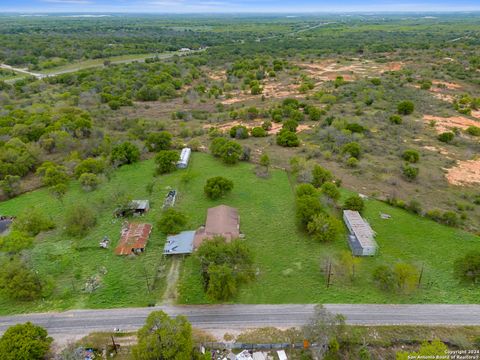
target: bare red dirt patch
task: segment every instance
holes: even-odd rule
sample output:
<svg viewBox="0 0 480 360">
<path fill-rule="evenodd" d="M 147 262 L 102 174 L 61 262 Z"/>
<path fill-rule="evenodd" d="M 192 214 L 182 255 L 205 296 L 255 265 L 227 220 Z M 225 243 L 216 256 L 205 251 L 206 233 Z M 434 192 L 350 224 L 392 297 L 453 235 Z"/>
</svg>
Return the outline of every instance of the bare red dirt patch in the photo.
<svg viewBox="0 0 480 360">
<path fill-rule="evenodd" d="M 480 124 L 479 122 L 462 116 L 458 116 L 448 117 L 448 118 L 430 115 L 424 115 L 423 119 L 426 123 L 435 122 L 434 126 L 437 132 L 440 133 L 452 130 L 452 129 L 457 128 L 464 130 L 470 126 L 479 126 Z"/>
<path fill-rule="evenodd" d="M 480 159 L 475 159 L 477 160 L 458 161 L 457 166 L 449 169 L 447 169 L 446 177 L 448 182 L 453 185 L 462 186 L 480 184 Z"/>
</svg>

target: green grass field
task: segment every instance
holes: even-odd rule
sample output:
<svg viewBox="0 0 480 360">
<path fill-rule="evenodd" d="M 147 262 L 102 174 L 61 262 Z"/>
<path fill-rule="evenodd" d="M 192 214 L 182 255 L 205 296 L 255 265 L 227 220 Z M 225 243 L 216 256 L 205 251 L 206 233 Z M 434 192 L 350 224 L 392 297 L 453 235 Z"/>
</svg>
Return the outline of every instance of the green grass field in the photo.
<svg viewBox="0 0 480 360">
<path fill-rule="evenodd" d="M 348 250 L 347 240 L 343 238 L 332 244 L 319 244 L 298 231 L 295 222 L 294 196 L 286 172 L 272 169 L 270 179 L 260 179 L 253 173 L 254 165 L 245 163 L 227 167 L 209 155 L 194 153 L 189 169 L 156 178 L 153 177 L 154 163 L 150 160 L 123 167 L 114 172 L 113 177 L 94 192 L 84 193 L 76 182 L 72 183 L 62 204 L 43 189 L 0 203 L 0 213 L 14 215 L 34 206 L 44 211 L 57 223 L 57 228 L 49 233 L 40 234 L 33 248 L 25 252 L 36 270 L 53 284 L 51 294 L 42 300 L 31 303 L 17 303 L 0 296 L 0 313 L 57 310 L 72 308 L 95 308 L 141 306 L 160 302 L 165 288 L 165 278 L 170 262 L 161 255 L 165 237 L 154 228 L 146 253 L 132 259 L 113 255 L 113 250 L 118 241 L 121 222 L 111 219 L 115 204 L 112 199 L 117 192 L 128 192 L 134 199 L 150 198 L 152 209 L 144 219 L 154 224 L 159 215 L 163 199 L 169 186 L 179 190 L 177 206 L 189 216 L 189 228 L 194 229 L 205 222 L 207 208 L 222 203 L 238 207 L 241 219 L 241 230 L 254 253 L 259 275 L 255 281 L 242 287 L 235 301 L 241 303 L 310 303 L 314 302 L 335 303 L 477 303 L 480 293 L 478 288 L 459 285 L 452 275 L 452 261 L 469 250 L 480 247 L 480 239 L 473 235 L 435 223 L 373 200 L 368 201 L 365 215 L 376 232 L 380 250 L 378 257 L 362 259 L 358 270 L 357 279 L 353 284 L 334 277 L 333 285 L 327 289 L 319 267 L 323 256 Z M 402 260 L 425 266 L 423 287 L 409 295 L 390 294 L 377 290 L 371 281 L 371 271 L 376 264 L 393 263 Z M 63 233 L 63 215 L 66 209 L 78 202 L 84 202 L 98 210 L 98 224 L 84 239 L 72 239 Z M 185 258 L 179 285 L 179 303 L 209 303 L 203 292 L 199 266 L 194 256 Z M 208 200 L 202 192 L 206 178 L 220 175 L 233 179 L 235 186 L 231 194 L 219 201 Z M 98 273 L 101 278 L 101 287 L 91 295 L 81 290 L 87 279 Z M 98 242 L 107 234 L 113 242 L 108 250 L 99 249 Z M 146 191 L 146 185 L 155 180 L 154 193 L 150 197 Z M 379 211 L 393 215 L 391 220 L 380 220 Z M 146 285 L 147 279 L 151 285 L 156 277 L 154 289 L 149 292 Z M 108 272 L 101 276 L 103 268 Z"/>
</svg>

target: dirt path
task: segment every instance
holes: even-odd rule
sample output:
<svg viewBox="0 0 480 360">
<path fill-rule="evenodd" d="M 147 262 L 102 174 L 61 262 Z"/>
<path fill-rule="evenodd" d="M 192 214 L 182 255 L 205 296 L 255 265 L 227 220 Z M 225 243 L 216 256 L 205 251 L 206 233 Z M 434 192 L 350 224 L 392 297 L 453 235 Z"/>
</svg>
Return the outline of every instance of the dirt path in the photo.
<svg viewBox="0 0 480 360">
<path fill-rule="evenodd" d="M 167 286 L 162 299 L 162 305 L 174 305 L 177 297 L 177 284 L 179 277 L 180 273 L 180 269 L 181 259 L 177 257 L 173 257 L 169 271 L 166 278 Z"/>
</svg>

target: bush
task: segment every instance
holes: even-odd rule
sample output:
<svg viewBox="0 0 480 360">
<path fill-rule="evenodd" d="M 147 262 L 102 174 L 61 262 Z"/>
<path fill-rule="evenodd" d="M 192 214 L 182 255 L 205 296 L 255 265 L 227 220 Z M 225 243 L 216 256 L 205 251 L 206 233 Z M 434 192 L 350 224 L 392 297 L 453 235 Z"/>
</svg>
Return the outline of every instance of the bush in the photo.
<svg viewBox="0 0 480 360">
<path fill-rule="evenodd" d="M 171 148 L 172 144 L 172 134 L 166 131 L 161 131 L 163 132 L 155 133 L 150 133 L 147 137 L 146 141 L 146 145 L 149 151 L 154 151 L 167 150 Z"/>
<path fill-rule="evenodd" d="M 78 179 L 83 173 L 100 174 L 105 170 L 105 163 L 103 159 L 95 158 L 87 158 L 78 164 L 75 168 L 75 175 Z"/>
<path fill-rule="evenodd" d="M 316 240 L 322 242 L 330 242 L 336 240 L 340 234 L 342 230 L 342 223 L 336 218 L 327 214 L 323 213 L 318 213 L 313 216 L 307 225 L 307 230 L 310 235 Z"/>
<path fill-rule="evenodd" d="M 171 208 L 170 208 L 163 212 L 158 222 L 158 227 L 161 232 L 165 234 L 176 234 L 182 231 L 187 223 L 187 218 L 185 214 L 181 212 Z"/>
<path fill-rule="evenodd" d="M 263 122 L 261 126 L 264 130 L 268 131 L 271 130 L 272 126 L 272 122 L 269 120 L 267 120 Z"/>
<path fill-rule="evenodd" d="M 417 178 L 419 173 L 419 169 L 416 167 L 411 166 L 407 164 L 405 164 L 402 168 L 402 172 L 404 176 L 408 181 L 412 181 L 416 179 Z"/>
<path fill-rule="evenodd" d="M 396 124 L 397 125 L 402 124 L 403 120 L 401 116 L 397 115 L 391 115 L 389 119 L 389 120 L 392 124 Z"/>
<path fill-rule="evenodd" d="M 100 180 L 96 174 L 92 173 L 82 173 L 82 174 L 79 179 L 79 181 L 82 187 L 85 191 L 91 191 L 97 188 L 100 183 Z"/>
<path fill-rule="evenodd" d="M 403 152 L 402 157 L 404 160 L 410 163 L 416 163 L 419 161 L 420 157 L 418 151 L 412 149 L 408 149 Z"/>
<path fill-rule="evenodd" d="M 96 215 L 92 208 L 83 204 L 79 204 L 72 207 L 67 211 L 65 219 L 65 230 L 67 234 L 73 236 L 78 237 L 82 237 L 86 235 L 90 229 L 96 225 Z"/>
<path fill-rule="evenodd" d="M 164 174 L 169 173 L 176 170 L 176 165 L 180 158 L 178 152 L 174 150 L 162 150 L 155 155 L 156 173 L 159 174 Z"/>
<path fill-rule="evenodd" d="M 4 236 L 0 236 L 0 252 L 4 252 L 12 254 L 18 253 L 23 250 L 29 248 L 33 245 L 33 238 L 22 232 L 14 230 L 9 233 L 8 235 Z"/>
<path fill-rule="evenodd" d="M 245 139 L 249 136 L 247 127 L 242 125 L 236 125 L 231 128 L 229 132 L 230 136 L 230 137 L 238 139 Z"/>
<path fill-rule="evenodd" d="M 321 193 L 329 198 L 334 201 L 338 200 L 340 197 L 340 192 L 335 184 L 331 182 L 326 182 L 324 183 L 323 183 L 320 189 Z"/>
<path fill-rule="evenodd" d="M 466 130 L 467 133 L 473 136 L 477 136 L 476 137 L 480 136 L 480 127 L 474 126 L 469 126 Z"/>
<path fill-rule="evenodd" d="M 457 278 L 461 281 L 468 282 L 476 284 L 480 284 L 480 251 L 472 251 L 464 256 L 455 260 L 454 265 L 454 273 Z"/>
<path fill-rule="evenodd" d="M 299 223 L 306 230 L 309 222 L 310 223 L 314 216 L 322 212 L 323 210 L 322 206 L 317 196 L 309 195 L 304 195 L 297 198 L 296 201 L 296 216 Z"/>
<path fill-rule="evenodd" d="M 355 168 L 358 167 L 359 161 L 358 159 L 354 157 L 347 158 L 346 165 L 351 168 Z"/>
<path fill-rule="evenodd" d="M 285 147 L 296 147 L 300 145 L 300 141 L 296 133 L 289 131 L 285 129 L 282 129 L 278 134 L 276 138 L 276 141 L 278 145 Z"/>
<path fill-rule="evenodd" d="M 297 121 L 292 119 L 288 119 L 283 122 L 282 129 L 288 130 L 289 131 L 295 133 L 298 126 L 298 122 Z"/>
<path fill-rule="evenodd" d="M 312 185 L 317 188 L 321 187 L 325 182 L 329 182 L 333 180 L 333 176 L 331 172 L 328 170 L 324 168 L 319 165 L 315 165 L 312 170 Z"/>
<path fill-rule="evenodd" d="M 372 276 L 374 281 L 377 285 L 377 286 L 383 290 L 393 290 L 393 289 L 395 285 L 395 277 L 393 272 L 391 268 L 385 265 L 378 265 L 374 270 Z"/>
<path fill-rule="evenodd" d="M 25 211 L 24 211 L 16 218 L 13 226 L 14 230 L 21 232 L 33 237 L 37 235 L 41 232 L 50 230 L 55 228 L 55 224 L 50 218 L 46 216 L 44 212 L 37 208 L 33 207 Z"/>
<path fill-rule="evenodd" d="M 438 137 L 437 137 L 439 141 L 446 143 L 450 143 L 454 139 L 455 135 L 453 132 L 444 132 L 440 134 L 439 133 Z"/>
<path fill-rule="evenodd" d="M 117 145 L 112 149 L 111 158 L 111 162 L 117 166 L 120 166 L 124 164 L 131 164 L 139 161 L 140 157 L 140 151 L 137 146 L 129 142 L 124 142 L 124 143 Z"/>
<path fill-rule="evenodd" d="M 357 211 L 359 212 L 363 211 L 365 205 L 363 199 L 358 195 L 353 195 L 348 198 L 345 201 L 343 208 L 347 210 Z"/>
<path fill-rule="evenodd" d="M 358 159 L 359 158 L 361 153 L 361 149 L 360 145 L 356 142 L 351 142 L 346 144 L 342 147 L 341 152 L 343 154 L 349 154 L 350 156 Z"/>
<path fill-rule="evenodd" d="M 350 123 L 346 125 L 345 129 L 350 131 L 353 133 L 362 133 L 366 131 L 367 129 L 361 125 L 357 123 Z"/>
<path fill-rule="evenodd" d="M 222 197 L 232 190 L 234 185 L 232 181 L 220 176 L 219 176 L 208 179 L 204 187 L 204 191 L 207 197 L 214 200 Z"/>
<path fill-rule="evenodd" d="M 399 114 L 404 115 L 408 115 L 413 113 L 414 111 L 415 106 L 414 106 L 413 102 L 409 101 L 401 101 L 397 106 L 397 110 Z"/>
<path fill-rule="evenodd" d="M 318 195 L 317 189 L 311 184 L 305 183 L 303 184 L 299 184 L 296 188 L 296 195 L 297 197 L 308 196 L 313 196 Z"/>
<path fill-rule="evenodd" d="M 267 131 L 261 127 L 254 127 L 253 129 L 252 127 L 251 133 L 253 137 L 266 137 L 267 135 Z"/>
<path fill-rule="evenodd" d="M 42 291 L 42 284 L 36 272 L 32 271 L 27 265 L 18 258 L 15 258 L 10 260 L 5 260 L 0 268 L 0 289 L 10 298 L 14 300 L 26 301 L 30 301 L 40 298 Z"/>
</svg>

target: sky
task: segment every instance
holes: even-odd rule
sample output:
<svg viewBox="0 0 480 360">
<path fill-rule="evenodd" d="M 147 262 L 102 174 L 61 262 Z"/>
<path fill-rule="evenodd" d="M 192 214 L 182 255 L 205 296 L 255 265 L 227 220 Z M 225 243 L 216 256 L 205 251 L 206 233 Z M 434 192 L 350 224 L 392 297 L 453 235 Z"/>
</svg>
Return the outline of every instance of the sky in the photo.
<svg viewBox="0 0 480 360">
<path fill-rule="evenodd" d="M 0 12 L 41 13 L 57 12 L 70 13 L 106 13 L 110 12 L 133 13 L 269 13 L 302 13 L 325 12 L 429 12 L 468 11 L 480 11 L 480 0 L 353 0 L 208 0 L 0 0 Z"/>
</svg>

